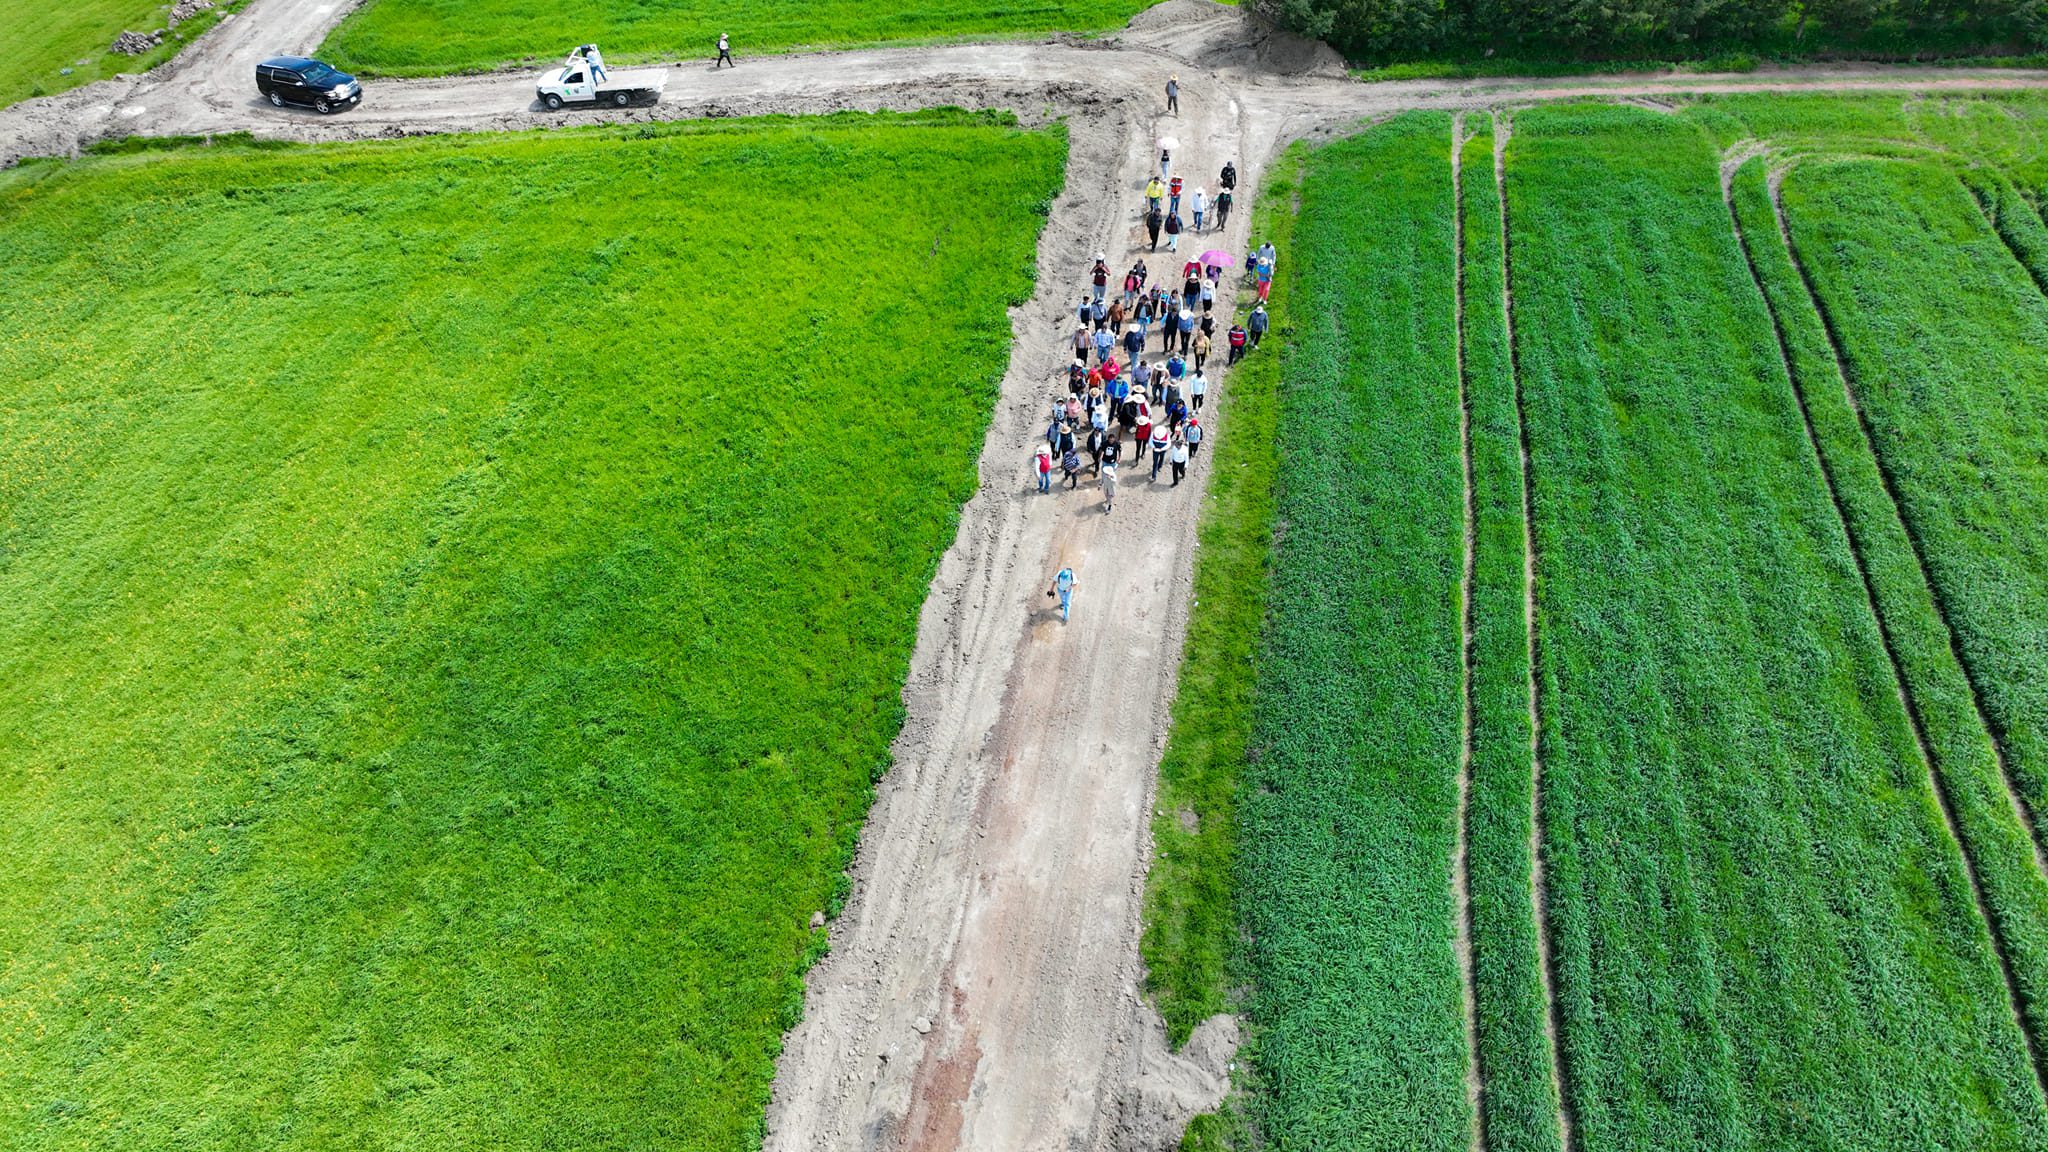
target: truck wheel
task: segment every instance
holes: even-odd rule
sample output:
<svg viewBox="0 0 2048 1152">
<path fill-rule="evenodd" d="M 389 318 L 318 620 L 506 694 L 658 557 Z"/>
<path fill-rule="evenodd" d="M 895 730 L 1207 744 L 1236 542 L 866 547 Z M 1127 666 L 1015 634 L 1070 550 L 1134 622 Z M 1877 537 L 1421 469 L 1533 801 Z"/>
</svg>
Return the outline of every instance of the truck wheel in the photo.
<svg viewBox="0 0 2048 1152">
<path fill-rule="evenodd" d="M 285 102 L 280 93 L 273 91 L 267 94 L 267 99 L 272 106 L 278 108 L 284 108 Z"/>
<path fill-rule="evenodd" d="M 330 114 L 335 110 L 333 104 L 328 100 L 324 98 L 317 101 L 315 105 L 317 111 L 323 114 Z"/>
<path fill-rule="evenodd" d="M 563 106 L 563 98 L 558 94 L 550 93 L 543 96 L 543 104 L 548 111 L 559 111 Z"/>
<path fill-rule="evenodd" d="M 630 102 L 630 93 L 625 91 L 620 91 L 614 94 L 613 99 L 615 106 L 622 108 L 626 107 Z"/>
</svg>

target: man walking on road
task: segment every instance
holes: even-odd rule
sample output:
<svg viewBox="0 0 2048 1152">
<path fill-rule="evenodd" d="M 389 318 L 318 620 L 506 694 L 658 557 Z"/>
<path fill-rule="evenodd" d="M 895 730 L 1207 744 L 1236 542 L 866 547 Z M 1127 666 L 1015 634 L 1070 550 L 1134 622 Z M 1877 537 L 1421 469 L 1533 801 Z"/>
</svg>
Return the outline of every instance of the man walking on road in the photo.
<svg viewBox="0 0 2048 1152">
<path fill-rule="evenodd" d="M 1059 603 L 1060 612 L 1063 623 L 1068 620 L 1073 589 L 1078 582 L 1071 567 L 1062 567 L 1057 573 L 1047 594 L 1049 598 L 1057 596 Z"/>
<path fill-rule="evenodd" d="M 714 71 L 723 66 L 736 66 L 729 49 L 729 39 L 727 33 L 721 33 L 717 42 L 718 57 L 714 65 Z"/>
<path fill-rule="evenodd" d="M 1177 74 L 1170 76 L 1166 86 L 1166 94 L 1169 115 L 1179 115 L 1178 102 L 1179 92 Z"/>
<path fill-rule="evenodd" d="M 1149 234 L 1151 250 L 1156 251 L 1164 220 L 1164 213 L 1156 204 L 1148 212 L 1146 218 L 1146 226 Z"/>
</svg>

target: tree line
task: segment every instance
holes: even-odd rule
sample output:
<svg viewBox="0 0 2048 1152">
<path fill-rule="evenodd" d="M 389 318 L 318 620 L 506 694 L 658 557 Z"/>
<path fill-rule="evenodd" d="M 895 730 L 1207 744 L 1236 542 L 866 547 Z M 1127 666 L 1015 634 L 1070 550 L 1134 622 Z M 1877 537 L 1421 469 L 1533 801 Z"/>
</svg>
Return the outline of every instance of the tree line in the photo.
<svg viewBox="0 0 2048 1152">
<path fill-rule="evenodd" d="M 1290 31 L 1327 41 L 1354 60 L 1383 62 L 1431 56 L 1499 53 L 1613 57 L 1698 54 L 1711 51 L 1750 49 L 1776 52 L 1863 51 L 1882 55 L 2028 48 L 2048 43 L 2048 0 L 1254 0 L 1262 12 Z"/>
</svg>

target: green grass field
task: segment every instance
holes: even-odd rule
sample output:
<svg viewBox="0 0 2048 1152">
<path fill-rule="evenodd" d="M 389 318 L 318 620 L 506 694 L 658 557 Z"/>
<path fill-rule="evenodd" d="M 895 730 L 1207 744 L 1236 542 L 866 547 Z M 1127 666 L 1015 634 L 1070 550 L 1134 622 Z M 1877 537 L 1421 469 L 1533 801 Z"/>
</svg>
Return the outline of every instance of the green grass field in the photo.
<svg viewBox="0 0 2048 1152">
<path fill-rule="evenodd" d="M 49 3 L 38 0 L 0 0 L 0 97 L 0 107 L 34 96 L 51 94 L 123 72 L 139 73 L 169 58 L 216 22 L 222 13 L 237 8 L 242 0 L 216 0 L 218 10 L 204 13 L 167 32 L 163 45 L 148 55 L 137 57 L 115 55 L 107 51 L 118 33 L 128 30 L 146 33 L 166 26 L 170 3 L 154 0 L 68 0 L 64 3 Z"/>
<path fill-rule="evenodd" d="M 413 76 L 488 69 L 515 63 L 530 66 L 556 63 L 575 45 L 595 41 L 614 62 L 714 58 L 716 37 L 726 32 L 736 58 L 794 49 L 1116 28 L 1146 6 L 1146 0 L 1034 0 L 994 5 L 963 0 L 938 0 L 906 9 L 875 9 L 855 0 L 800 3 L 791 0 L 657 0 L 629 5 L 577 0 L 542 7 L 510 0 L 370 0 L 332 32 L 320 51 L 339 67 L 380 75 Z"/>
<path fill-rule="evenodd" d="M 755 1148 L 774 1054 L 823 938 L 808 922 L 838 904 L 852 842 L 900 718 L 899 693 L 928 579 L 967 493 L 1010 336 L 1005 307 L 1030 295 L 1041 208 L 1060 186 L 1064 141 L 984 117 L 937 114 L 308 147 L 212 147 L 31 165 L 0 177 L 0 852 L 0 1141 L 8 1149 L 481 1148 Z M 970 230 L 928 207 L 972 198 L 985 206 Z"/>
<path fill-rule="evenodd" d="M 1237 778 L 1234 854 L 1174 862 L 1172 884 L 1238 908 L 1222 989 L 1154 978 L 1168 1019 L 1198 1003 L 1240 1002 L 1252 1027 L 1242 1107 L 1267 1147 L 1462 1149 L 1473 1133 L 1458 1080 L 1473 1059 L 1484 1077 L 1477 1132 L 1484 1149 L 1557 1149 L 1561 1112 L 1577 1149 L 2032 1148 L 2048 1143 L 2048 1105 L 2028 1041 L 2048 1036 L 2048 888 L 2013 793 L 2042 810 L 2039 567 L 2048 498 L 2034 366 L 2048 337 L 2048 232 L 2037 207 L 2048 175 L 2048 100 L 2016 97 L 1734 97 L 1698 101 L 1675 116 L 1604 106 L 1542 108 L 1514 115 L 1503 238 L 1486 117 L 1467 120 L 1457 291 L 1464 304 L 1462 389 L 1443 388 L 1443 279 L 1414 254 L 1457 250 L 1443 196 L 1454 143 L 1442 117 L 1405 117 L 1307 157 L 1290 253 L 1296 280 L 1273 441 L 1275 532 L 1248 752 L 1237 765 L 1201 762 L 1202 779 Z M 1459 692 L 1472 700 L 1467 824 L 1476 1052 L 1461 1037 L 1446 805 L 1459 776 Z M 1527 444 L 1537 596 L 1533 639 L 1522 614 L 1522 444 Z M 1227 605 L 1258 602 L 1237 554 L 1204 555 L 1198 581 L 1236 579 Z M 1534 643 L 1541 767 L 1529 754 L 1527 653 Z M 1552 1090 L 1546 1019 L 1559 1028 L 1565 1108 Z M 1762 147 L 1722 191 L 1722 149 Z M 1166 767 L 1226 746 L 1176 736 Z M 1512 349 L 1498 300 L 1504 271 L 1514 290 Z M 1539 932 L 1555 956 L 1554 1004 L 1541 977 Z M 1470 467 L 1473 555 L 1456 492 Z M 1472 632 L 1462 689 L 1456 610 Z M 1413 886 L 1385 909 L 1389 870 Z M 1781 175 L 1788 247 L 1769 191 Z M 1460 403 L 1471 426 L 1462 461 L 1456 443 Z M 1214 689 L 1184 680 L 1183 707 Z M 1155 900 L 1154 931 L 1181 910 Z"/>
</svg>

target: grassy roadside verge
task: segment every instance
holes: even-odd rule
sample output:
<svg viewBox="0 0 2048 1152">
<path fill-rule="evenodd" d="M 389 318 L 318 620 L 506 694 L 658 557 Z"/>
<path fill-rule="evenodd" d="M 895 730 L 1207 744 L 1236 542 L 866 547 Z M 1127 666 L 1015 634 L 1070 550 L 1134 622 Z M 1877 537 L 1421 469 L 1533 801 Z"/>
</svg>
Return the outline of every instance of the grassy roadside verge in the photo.
<svg viewBox="0 0 2048 1152">
<path fill-rule="evenodd" d="M 1239 923 L 1232 898 L 1239 780 L 1252 729 L 1259 642 L 1265 618 L 1272 549 L 1278 380 L 1289 332 L 1288 306 L 1294 280 L 1291 245 L 1305 145 L 1295 144 L 1275 162 L 1258 196 L 1253 215 L 1253 240 L 1269 239 L 1281 254 L 1267 308 L 1273 324 L 1264 345 L 1226 375 L 1194 582 L 1196 604 L 1185 645 L 1166 752 L 1161 761 L 1153 827 L 1154 859 L 1148 875 L 1143 950 L 1148 987 L 1177 1047 L 1203 1019 L 1230 1009 L 1231 963 Z"/>
<path fill-rule="evenodd" d="M 722 3 L 623 5 L 594 0 L 566 0 L 544 7 L 512 0 L 371 0 L 332 31 L 320 50 L 339 67 L 381 76 L 413 77 L 554 64 L 575 44 L 596 41 L 613 64 L 694 59 L 710 65 L 718 35 L 728 33 L 736 58 L 800 51 L 1014 38 L 1058 32 L 1103 33 L 1122 26 L 1145 5 L 1139 0 L 1033 0 L 1017 4 L 977 5 L 965 0 L 941 0 L 912 8 L 879 8 L 853 0 L 732 0 Z"/>
</svg>

